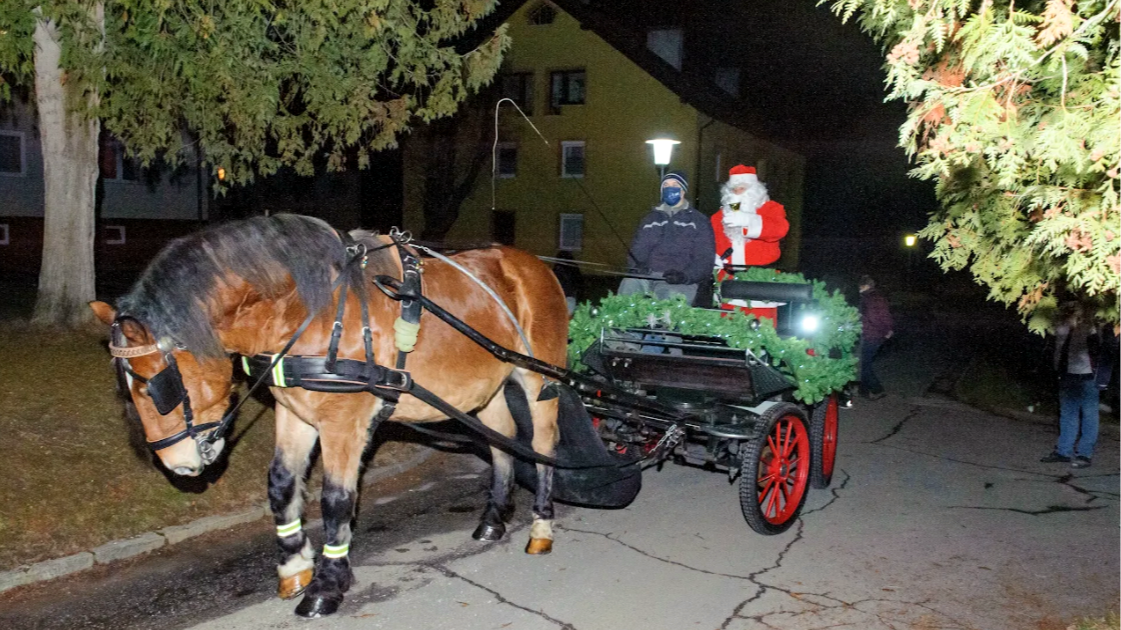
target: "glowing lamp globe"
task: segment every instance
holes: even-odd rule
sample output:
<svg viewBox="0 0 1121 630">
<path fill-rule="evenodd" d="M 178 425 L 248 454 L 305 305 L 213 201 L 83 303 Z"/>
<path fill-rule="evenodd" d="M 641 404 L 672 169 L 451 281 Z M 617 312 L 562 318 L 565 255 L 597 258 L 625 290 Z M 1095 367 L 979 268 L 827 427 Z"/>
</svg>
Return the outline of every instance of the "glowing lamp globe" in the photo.
<svg viewBox="0 0 1121 630">
<path fill-rule="evenodd" d="M 680 144 L 680 141 L 664 138 L 660 138 L 645 141 L 653 147 L 655 165 L 662 166 L 667 166 L 670 162 L 674 145 Z"/>
</svg>

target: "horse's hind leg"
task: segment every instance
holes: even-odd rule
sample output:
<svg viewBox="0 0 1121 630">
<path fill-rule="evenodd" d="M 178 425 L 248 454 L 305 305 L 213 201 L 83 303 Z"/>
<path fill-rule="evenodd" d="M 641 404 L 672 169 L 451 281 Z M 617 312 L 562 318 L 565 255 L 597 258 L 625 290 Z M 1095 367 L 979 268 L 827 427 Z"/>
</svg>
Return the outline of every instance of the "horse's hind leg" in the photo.
<svg viewBox="0 0 1121 630">
<path fill-rule="evenodd" d="M 506 529 L 506 522 L 512 515 L 514 508 L 511 491 L 514 477 L 512 456 L 503 450 L 491 446 L 492 475 L 487 504 L 478 526 L 472 535 L 474 539 L 482 541 L 498 541 L 504 536 Z M 480 420 L 489 427 L 509 437 L 513 437 L 517 429 L 506 403 L 501 388 L 488 404 L 477 413 Z"/>
<path fill-rule="evenodd" d="M 341 604 L 354 579 L 349 560 L 349 548 L 352 536 L 351 525 L 355 511 L 357 495 L 357 485 L 362 454 L 368 442 L 368 432 L 371 416 L 368 409 L 338 408 L 332 410 L 333 419 L 322 421 L 319 428 L 324 474 L 321 507 L 324 530 L 323 552 L 317 562 L 314 578 L 295 612 L 302 617 L 312 618 L 333 614 Z"/>
<path fill-rule="evenodd" d="M 530 408 L 534 431 L 532 446 L 535 452 L 550 457 L 554 456 L 557 442 L 559 438 L 557 420 L 559 401 L 555 396 L 547 400 L 539 400 L 544 382 L 543 376 L 520 368 L 515 371 L 515 381 L 523 388 Z M 553 477 L 553 467 L 545 464 L 536 464 L 538 478 L 533 509 L 534 519 L 530 532 L 530 539 L 526 548 L 527 554 L 545 554 L 551 552 L 553 540 L 552 522 L 554 518 L 554 507 L 552 495 Z"/>
<path fill-rule="evenodd" d="M 279 552 L 278 574 L 279 582 L 278 594 L 281 598 L 288 599 L 300 594 L 312 580 L 315 554 L 301 524 L 303 503 L 304 478 L 308 466 L 310 453 L 317 441 L 318 435 L 316 430 L 302 421 L 280 404 L 276 406 L 276 451 L 269 471 L 268 492 L 270 507 L 273 513 L 277 529 Z"/>
</svg>

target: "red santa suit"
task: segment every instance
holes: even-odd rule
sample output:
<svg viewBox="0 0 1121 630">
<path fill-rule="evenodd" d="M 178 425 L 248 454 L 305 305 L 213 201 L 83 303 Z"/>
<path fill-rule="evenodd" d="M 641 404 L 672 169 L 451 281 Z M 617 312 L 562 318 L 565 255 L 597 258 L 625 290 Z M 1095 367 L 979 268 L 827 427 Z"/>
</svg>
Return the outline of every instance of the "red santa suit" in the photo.
<svg viewBox="0 0 1121 630">
<path fill-rule="evenodd" d="M 723 188 L 721 210 L 711 217 L 716 246 L 715 266 L 761 266 L 773 263 L 781 257 L 780 240 L 788 234 L 789 226 L 783 206 L 768 197 L 765 186 L 759 181 L 754 168 L 738 165 L 729 170 L 729 181 Z M 741 300 L 731 300 L 725 305 L 739 307 L 748 312 L 775 320 L 779 303 L 766 303 L 754 301 L 750 304 Z M 733 190 L 741 185 L 748 189 L 738 196 Z M 718 279 L 722 279 L 727 273 L 721 270 Z"/>
</svg>

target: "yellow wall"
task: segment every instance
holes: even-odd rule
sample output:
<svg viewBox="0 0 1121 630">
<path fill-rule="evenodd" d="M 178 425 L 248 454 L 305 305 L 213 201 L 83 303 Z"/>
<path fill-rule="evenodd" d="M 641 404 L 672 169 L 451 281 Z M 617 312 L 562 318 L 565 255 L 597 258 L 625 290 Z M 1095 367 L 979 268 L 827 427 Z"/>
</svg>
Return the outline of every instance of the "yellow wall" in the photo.
<svg viewBox="0 0 1121 630">
<path fill-rule="evenodd" d="M 660 175 L 645 140 L 665 134 L 681 140 L 670 168 L 684 170 L 690 178 L 695 167 L 697 112 L 589 30 L 582 30 L 577 21 L 560 10 L 551 26 L 527 25 L 526 12 L 537 4 L 529 2 L 512 16 L 509 27 L 513 43 L 504 63 L 504 72 L 534 72 L 534 102 L 532 121 L 550 143 L 547 147 L 522 118 L 505 105 L 499 141 L 518 143 L 517 177 L 496 180 L 496 209 L 517 211 L 516 246 L 541 254 L 552 255 L 557 251 L 560 213 L 584 214 L 584 246 L 580 257 L 620 265 L 624 263 L 626 250 L 595 208 L 596 204 L 628 245 L 638 220 L 658 201 Z M 490 238 L 491 185 L 489 166 L 462 207 L 459 219 L 449 236 L 450 241 L 476 241 Z M 559 116 L 549 113 L 549 72 L 581 68 L 586 71 L 586 97 L 584 105 L 562 106 Z M 586 176 L 580 180 L 560 178 L 560 141 L 585 140 Z M 406 224 L 419 226 L 423 179 L 413 176 L 406 189 Z"/>
<path fill-rule="evenodd" d="M 697 151 L 699 126 L 709 120 L 591 31 L 582 29 L 576 20 L 558 8 L 554 23 L 538 27 L 527 23 L 526 15 L 540 3 L 528 2 L 509 19 L 512 46 L 504 62 L 503 73 L 533 72 L 534 98 L 532 121 L 549 143 L 547 147 L 528 124 L 511 106 L 503 105 L 498 141 L 518 144 L 517 177 L 495 180 L 494 209 L 516 211 L 516 246 L 538 254 L 553 255 L 558 250 L 559 214 L 584 214 L 583 250 L 576 254 L 581 259 L 621 266 L 625 262 L 626 248 L 641 217 L 658 202 L 660 176 L 646 140 L 666 135 L 682 142 L 675 149 L 669 170 L 684 170 L 691 183 L 691 200 L 700 168 L 702 198 L 698 208 L 708 216 L 718 209 L 718 184 L 713 182 L 716 150 L 753 162 L 764 157 L 798 173 L 790 182 L 790 194 L 771 195 L 788 206 L 788 215 L 800 214 L 802 158 L 723 123 L 712 123 L 703 133 L 704 152 Z M 492 207 L 490 165 L 488 161 L 447 240 L 451 242 L 477 242 L 490 240 Z M 428 143 L 412 142 L 405 147 L 405 225 L 415 233 L 421 232 L 424 184 L 422 150 Z M 586 71 L 586 96 L 584 105 L 562 106 L 559 116 L 549 112 L 550 71 L 582 69 Z M 585 140 L 586 177 L 579 180 L 560 178 L 560 141 Z"/>
</svg>

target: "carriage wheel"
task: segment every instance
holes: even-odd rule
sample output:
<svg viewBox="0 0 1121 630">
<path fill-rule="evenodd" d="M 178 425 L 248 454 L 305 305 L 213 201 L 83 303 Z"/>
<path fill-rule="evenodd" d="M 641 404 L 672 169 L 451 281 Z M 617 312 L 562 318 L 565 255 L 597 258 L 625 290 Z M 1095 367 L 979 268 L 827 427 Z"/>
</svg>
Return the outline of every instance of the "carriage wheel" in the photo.
<svg viewBox="0 0 1121 630">
<path fill-rule="evenodd" d="M 813 454 L 813 462 L 810 481 L 812 487 L 820 489 L 826 488 L 831 484 L 835 463 L 838 432 L 838 396 L 834 393 L 814 408 L 811 424 L 811 442 Z"/>
<path fill-rule="evenodd" d="M 739 490 L 741 509 L 750 527 L 760 534 L 771 535 L 785 532 L 796 519 L 804 502 L 810 473 L 811 451 L 809 435 L 804 414 L 799 407 L 788 403 L 779 403 L 766 411 L 757 422 L 756 437 L 747 443 L 741 461 L 742 471 Z"/>
</svg>

